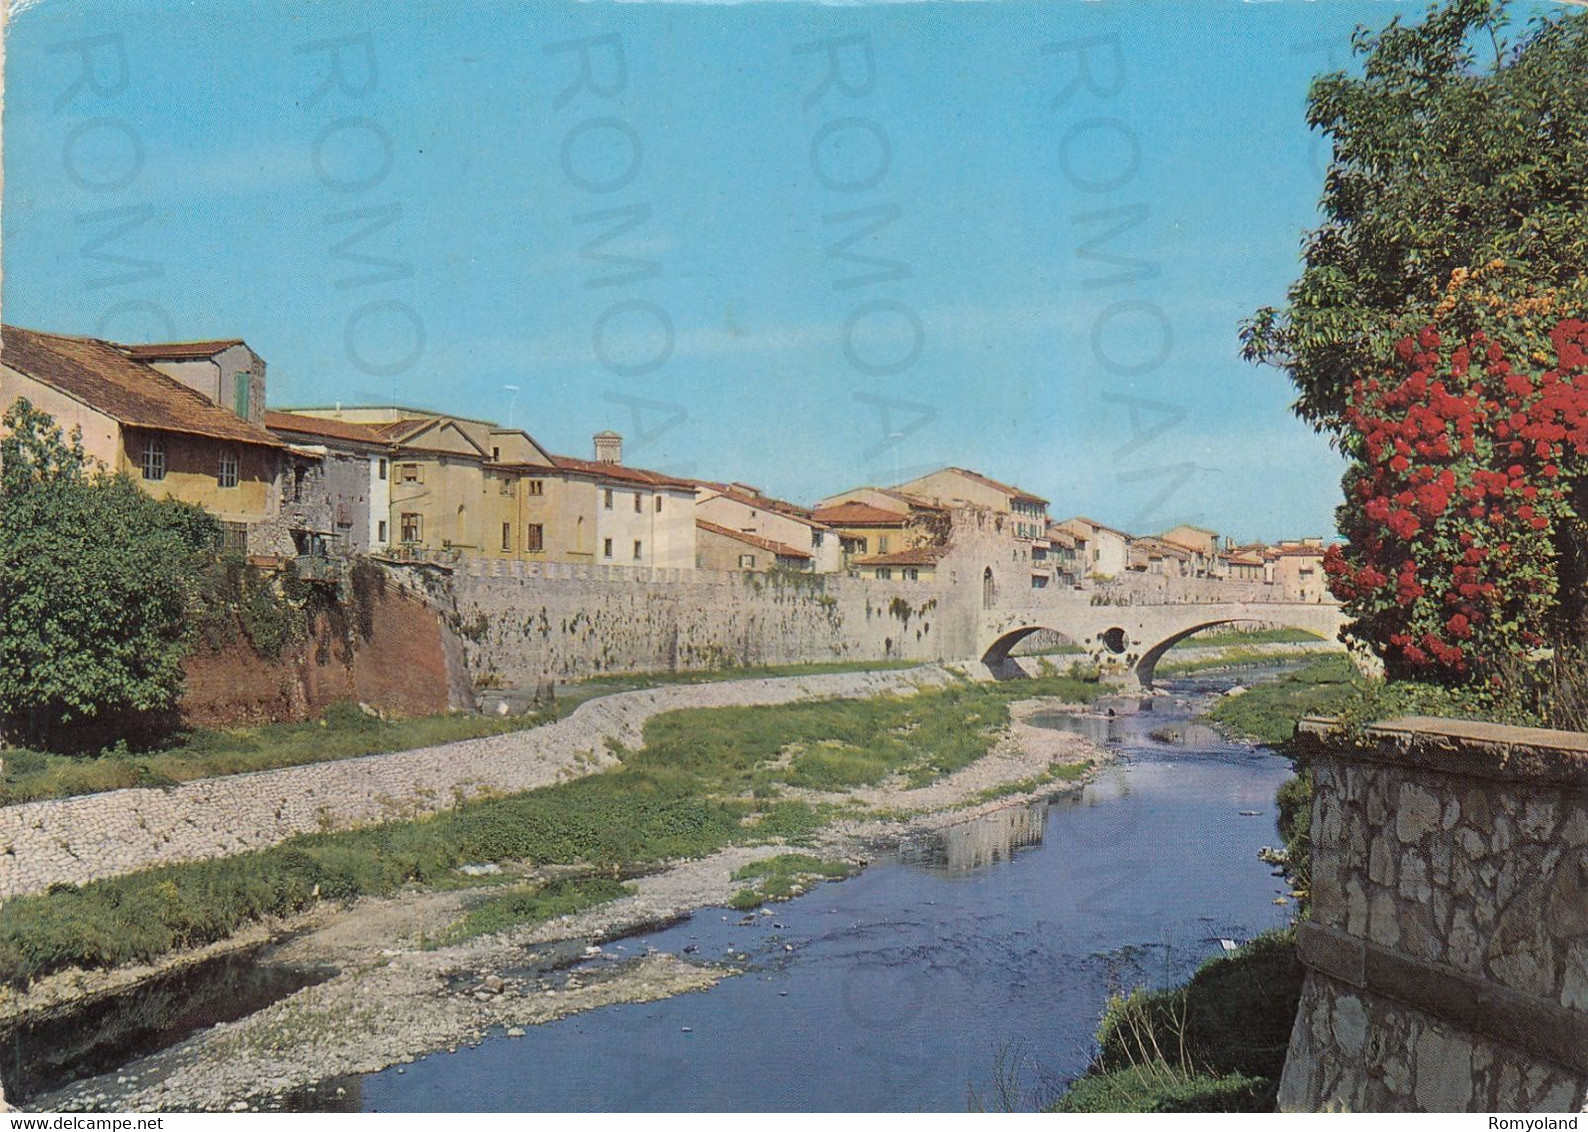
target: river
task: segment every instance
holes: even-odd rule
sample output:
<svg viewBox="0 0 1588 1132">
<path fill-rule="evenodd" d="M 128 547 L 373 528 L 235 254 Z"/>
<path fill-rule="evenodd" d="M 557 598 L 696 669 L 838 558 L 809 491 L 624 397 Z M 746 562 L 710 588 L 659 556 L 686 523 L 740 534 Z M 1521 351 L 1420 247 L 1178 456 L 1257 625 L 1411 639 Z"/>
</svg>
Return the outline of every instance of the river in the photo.
<svg viewBox="0 0 1588 1132">
<path fill-rule="evenodd" d="M 747 955 L 750 970 L 707 991 L 658 1002 L 605 1008 L 365 1077 L 322 1086 L 317 1099 L 372 1111 L 733 1110 L 965 1110 L 974 1098 L 995 1107 L 998 1081 L 1012 1082 L 1024 1108 L 1051 1096 L 1086 1066 L 1098 1017 L 1111 992 L 1180 982 L 1228 939 L 1240 941 L 1290 921 L 1287 887 L 1256 854 L 1276 843 L 1274 794 L 1289 772 L 1288 761 L 1190 722 L 1213 694 L 1267 671 L 1162 680 L 1153 711 L 1114 719 L 1052 715 L 1049 725 L 1081 730 L 1113 746 L 1117 757 L 1080 793 L 1007 809 L 892 853 L 849 881 L 825 885 L 743 925 L 740 913 L 707 908 L 680 925 L 607 947 L 620 958 L 654 948 L 698 959 Z"/>
</svg>

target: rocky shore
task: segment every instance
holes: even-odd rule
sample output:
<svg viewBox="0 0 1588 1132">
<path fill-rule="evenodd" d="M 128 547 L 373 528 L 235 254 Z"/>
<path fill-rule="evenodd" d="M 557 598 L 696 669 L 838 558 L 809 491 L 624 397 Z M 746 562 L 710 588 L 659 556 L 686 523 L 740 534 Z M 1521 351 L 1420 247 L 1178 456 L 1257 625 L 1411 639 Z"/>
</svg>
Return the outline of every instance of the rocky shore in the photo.
<svg viewBox="0 0 1588 1132">
<path fill-rule="evenodd" d="M 623 942 L 628 937 L 726 902 L 745 885 L 732 874 L 751 862 L 788 851 L 787 845 L 732 847 L 702 859 L 680 862 L 633 880 L 635 894 L 557 920 L 432 950 L 425 945 L 461 915 L 477 891 L 418 891 L 341 906 L 323 906 L 291 921 L 266 925 L 217 947 L 172 959 L 159 967 L 96 973 L 74 972 L 46 979 L 4 1011 L 12 1017 L 111 995 L 164 968 L 271 938 L 283 941 L 270 961 L 287 965 L 333 965 L 339 973 L 237 1021 L 217 1025 L 167 1049 L 30 1103 L 29 1108 L 52 1110 L 240 1110 L 277 1107 L 288 1093 L 301 1096 L 327 1079 L 378 1071 L 420 1057 L 615 1003 L 648 1001 L 707 988 L 743 969 L 734 957 L 699 964 Z M 913 789 L 898 781 L 843 794 L 808 794 L 814 800 L 841 801 L 879 816 L 845 818 L 828 827 L 803 851 L 860 865 L 900 840 L 1081 785 L 1085 778 L 1043 782 L 1052 767 L 1101 762 L 1107 753 L 1078 735 L 1030 725 L 1036 712 L 1083 709 L 1053 700 L 1026 700 L 1011 705 L 1011 724 L 988 756 L 936 782 Z"/>
</svg>

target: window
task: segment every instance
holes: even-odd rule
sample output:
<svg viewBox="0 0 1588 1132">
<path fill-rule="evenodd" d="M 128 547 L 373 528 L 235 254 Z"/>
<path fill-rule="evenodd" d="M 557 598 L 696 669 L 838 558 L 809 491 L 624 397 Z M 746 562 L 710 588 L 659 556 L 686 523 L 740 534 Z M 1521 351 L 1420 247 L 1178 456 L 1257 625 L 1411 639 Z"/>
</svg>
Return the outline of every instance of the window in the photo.
<svg viewBox="0 0 1588 1132">
<path fill-rule="evenodd" d="M 164 443 L 158 440 L 151 439 L 144 442 L 140 460 L 140 468 L 143 479 L 154 481 L 164 480 L 166 472 L 166 453 Z"/>
<path fill-rule="evenodd" d="M 238 486 L 240 469 L 240 459 L 236 450 L 223 450 L 220 455 L 217 476 L 218 487 L 222 489 L 233 489 Z"/>
<path fill-rule="evenodd" d="M 388 523 L 384 520 L 377 521 L 377 542 L 384 545 L 388 539 Z"/>
<path fill-rule="evenodd" d="M 388 479 L 388 460 L 385 458 L 378 458 L 378 476 L 379 480 L 384 481 Z"/>
<path fill-rule="evenodd" d="M 883 535 L 878 538 L 878 554 L 886 554 L 889 550 L 889 536 Z"/>
<path fill-rule="evenodd" d="M 422 541 L 422 516 L 418 513 L 402 513 L 400 518 L 401 526 L 401 541 L 405 543 L 416 543 Z"/>
<path fill-rule="evenodd" d="M 663 508 L 663 498 L 659 493 L 655 498 L 655 504 L 654 508 L 655 512 L 660 513 Z"/>
<path fill-rule="evenodd" d="M 500 461 L 500 446 L 493 446 L 491 450 L 491 459 L 494 461 Z"/>
<path fill-rule="evenodd" d="M 905 580 L 914 581 L 919 580 L 919 572 L 918 568 L 906 568 L 901 572 Z"/>
<path fill-rule="evenodd" d="M 603 540 L 603 557 L 610 558 L 613 556 L 613 541 L 610 537 Z"/>
<path fill-rule="evenodd" d="M 741 569 L 753 569 L 756 564 L 756 556 L 753 554 L 740 554 L 738 564 Z"/>
<path fill-rule="evenodd" d="M 501 525 L 501 550 L 508 553 L 512 548 L 512 526 L 510 522 L 503 522 Z"/>
<path fill-rule="evenodd" d="M 633 559 L 637 561 L 642 559 L 642 544 L 641 540 L 634 540 L 633 545 Z"/>
<path fill-rule="evenodd" d="M 500 494 L 506 496 L 510 496 L 514 494 L 514 486 L 516 481 L 511 476 L 502 476 L 500 483 Z"/>
<path fill-rule="evenodd" d="M 250 413 L 251 387 L 251 375 L 246 372 L 238 372 L 234 377 L 234 408 L 237 416 L 247 419 Z"/>
<path fill-rule="evenodd" d="M 604 492 L 603 503 L 604 509 L 613 510 L 614 496 L 612 489 L 606 489 Z"/>
<path fill-rule="evenodd" d="M 535 553 L 542 552 L 544 548 L 543 539 L 543 524 L 527 524 L 525 530 L 524 548 L 526 552 Z"/>
<path fill-rule="evenodd" d="M 643 500 L 641 493 L 636 492 L 634 495 L 633 504 L 634 512 L 637 514 L 642 512 Z"/>
<path fill-rule="evenodd" d="M 528 480 L 527 494 L 531 496 L 542 496 L 544 493 L 544 481 L 538 480 Z"/>
<path fill-rule="evenodd" d="M 892 572 L 891 568 L 885 567 L 878 567 L 875 571 L 875 577 L 879 580 L 892 580 Z"/>
<path fill-rule="evenodd" d="M 423 471 L 420 465 L 413 463 L 400 465 L 399 472 L 399 478 L 402 483 L 423 483 Z"/>
<path fill-rule="evenodd" d="M 304 465 L 298 464 L 293 467 L 293 493 L 292 497 L 294 502 L 301 502 L 307 473 L 307 469 Z"/>
<path fill-rule="evenodd" d="M 247 548 L 247 527 L 244 523 L 228 521 L 222 521 L 221 526 L 221 548 L 224 553 L 233 554 L 246 554 Z"/>
</svg>

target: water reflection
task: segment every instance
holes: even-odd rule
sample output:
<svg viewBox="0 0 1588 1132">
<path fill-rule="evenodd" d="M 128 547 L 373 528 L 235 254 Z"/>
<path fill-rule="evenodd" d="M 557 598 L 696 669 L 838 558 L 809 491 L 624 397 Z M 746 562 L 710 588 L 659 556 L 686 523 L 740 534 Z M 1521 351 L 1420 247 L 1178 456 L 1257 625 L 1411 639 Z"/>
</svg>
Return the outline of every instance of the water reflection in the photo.
<svg viewBox="0 0 1588 1132">
<path fill-rule="evenodd" d="M 1043 800 L 1028 804 L 1007 806 L 982 816 L 953 824 L 928 836 L 916 839 L 901 847 L 900 858 L 912 864 L 951 874 L 964 874 L 1010 860 L 1017 850 L 1042 844 L 1049 803 Z"/>
</svg>

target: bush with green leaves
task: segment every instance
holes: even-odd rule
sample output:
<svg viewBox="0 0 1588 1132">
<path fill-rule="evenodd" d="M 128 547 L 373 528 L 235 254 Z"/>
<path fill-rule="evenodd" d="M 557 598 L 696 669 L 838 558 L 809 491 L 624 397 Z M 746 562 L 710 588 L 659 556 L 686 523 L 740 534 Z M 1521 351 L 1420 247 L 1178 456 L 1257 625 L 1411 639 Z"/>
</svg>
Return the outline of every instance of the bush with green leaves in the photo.
<svg viewBox="0 0 1588 1132">
<path fill-rule="evenodd" d="M 217 522 L 195 506 L 152 498 L 126 477 L 92 465 L 77 434 L 66 436 L 50 416 L 19 399 L 0 420 L 0 735 L 52 751 L 95 749 L 119 738 L 145 739 L 168 728 L 182 685 L 194 562 L 211 554 L 220 534 Z"/>
</svg>

